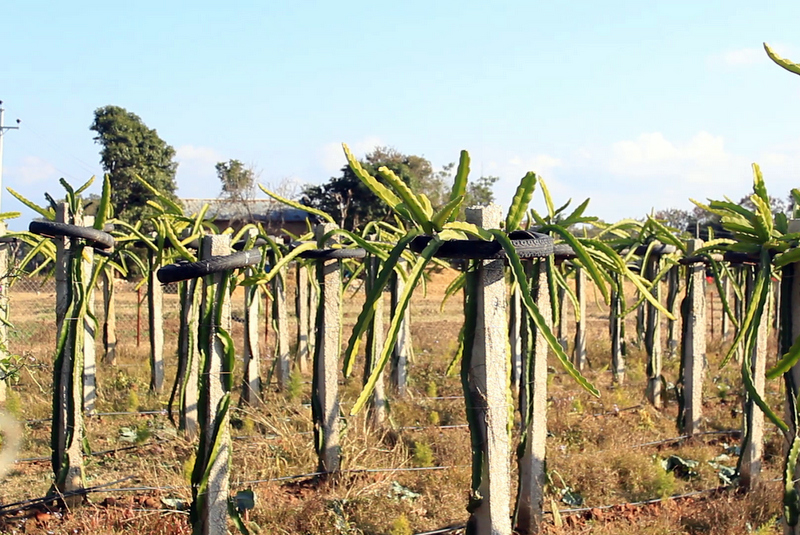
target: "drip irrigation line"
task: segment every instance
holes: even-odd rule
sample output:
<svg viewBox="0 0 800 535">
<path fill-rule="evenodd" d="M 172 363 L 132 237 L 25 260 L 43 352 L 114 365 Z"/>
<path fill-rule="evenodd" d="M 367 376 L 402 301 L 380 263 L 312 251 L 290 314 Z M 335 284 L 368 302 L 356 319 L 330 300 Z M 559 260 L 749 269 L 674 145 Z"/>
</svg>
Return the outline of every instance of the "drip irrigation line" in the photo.
<svg viewBox="0 0 800 535">
<path fill-rule="evenodd" d="M 677 442 L 698 436 L 719 435 L 724 435 L 741 434 L 741 430 L 735 429 L 728 430 L 710 431 L 695 434 L 693 435 L 682 435 L 678 437 L 634 445 L 629 447 L 632 449 L 675 442 Z"/>
<path fill-rule="evenodd" d="M 399 430 L 437 430 L 437 429 L 441 430 L 456 429 L 467 428 L 469 424 L 459 424 L 455 425 L 433 426 L 408 426 L 396 428 Z"/>
<path fill-rule="evenodd" d="M 730 489 L 733 487 L 723 486 L 713 488 L 695 491 L 680 495 L 676 495 L 664 498 L 657 498 L 641 501 L 610 505 L 559 510 L 559 514 L 572 514 L 586 512 L 597 509 L 600 510 L 607 510 L 615 508 L 628 507 L 630 506 L 635 507 L 673 500 L 681 499 L 722 490 Z M 546 514 L 553 514 L 553 511 L 545 511 Z"/>
<path fill-rule="evenodd" d="M 450 466 L 418 467 L 396 468 L 357 469 L 350 469 L 340 470 L 336 472 L 316 472 L 304 474 L 293 475 L 267 479 L 239 482 L 231 483 L 231 486 L 239 486 L 254 485 L 264 483 L 306 478 L 323 475 L 369 473 L 390 473 L 401 472 L 424 471 L 436 471 L 468 467 L 471 465 L 452 465 Z"/>
<path fill-rule="evenodd" d="M 89 457 L 99 456 L 130 450 L 172 442 L 175 439 L 164 439 L 158 441 L 128 446 L 96 452 L 92 452 Z M 50 461 L 53 459 L 49 457 L 41 457 L 21 459 L 15 460 L 15 463 L 30 463 Z M 85 454 L 84 457 L 88 457 Z"/>
<path fill-rule="evenodd" d="M 135 415 L 164 415 L 168 414 L 167 410 L 161 409 L 163 410 L 147 411 L 128 411 L 106 412 L 99 413 L 95 412 L 84 414 L 88 418 L 95 417 L 112 416 Z M 52 421 L 52 418 L 44 418 L 42 419 L 28 419 L 24 421 L 27 423 L 43 423 Z"/>
<path fill-rule="evenodd" d="M 11 512 L 16 512 L 29 506 L 59 500 L 68 497 L 80 495 L 84 495 L 96 492 L 104 492 L 109 491 L 108 487 L 134 478 L 136 476 L 126 476 L 126 477 L 104 484 L 85 488 L 43 497 L 11 503 L 0 506 L 0 517 Z"/>
</svg>

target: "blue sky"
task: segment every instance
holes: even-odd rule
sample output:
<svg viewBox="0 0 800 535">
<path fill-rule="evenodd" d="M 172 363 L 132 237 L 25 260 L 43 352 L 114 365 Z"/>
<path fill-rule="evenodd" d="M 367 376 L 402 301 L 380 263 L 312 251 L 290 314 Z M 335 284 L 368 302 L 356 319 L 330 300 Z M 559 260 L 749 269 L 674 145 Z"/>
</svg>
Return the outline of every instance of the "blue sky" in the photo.
<svg viewBox="0 0 800 535">
<path fill-rule="evenodd" d="M 5 134 L 2 210 L 22 208 L 4 189 L 7 185 L 42 203 L 45 190 L 60 196 L 59 176 L 76 183 L 103 172 L 89 126 L 96 108 L 113 103 L 136 113 L 177 151 L 179 196 L 216 197 L 220 191 L 213 164 L 233 157 L 254 165 L 268 186 L 297 192 L 300 184 L 324 182 L 344 164 L 340 143 L 346 142 L 362 155 L 376 145 L 390 145 L 405 153 L 426 155 L 436 167 L 457 160 L 460 149 L 471 151 L 473 178 L 482 174 L 502 177 L 495 191 L 499 203 L 507 204 L 520 177 L 530 170 L 542 174 L 558 203 L 592 197 L 589 212 L 608 220 L 643 216 L 653 208 L 690 207 L 689 198 L 739 198 L 751 188 L 751 162 L 760 162 L 771 194 L 784 197 L 791 187 L 800 187 L 800 79 L 769 62 L 761 47 L 765 40 L 780 54 L 800 62 L 799 2 L 452 2 L 288 2 L 78 2 L 16 1 L 3 6 L 3 44 L 0 93 L 8 124 L 20 117 L 22 129 Z M 11 228 L 26 227 L 28 214 Z"/>
</svg>

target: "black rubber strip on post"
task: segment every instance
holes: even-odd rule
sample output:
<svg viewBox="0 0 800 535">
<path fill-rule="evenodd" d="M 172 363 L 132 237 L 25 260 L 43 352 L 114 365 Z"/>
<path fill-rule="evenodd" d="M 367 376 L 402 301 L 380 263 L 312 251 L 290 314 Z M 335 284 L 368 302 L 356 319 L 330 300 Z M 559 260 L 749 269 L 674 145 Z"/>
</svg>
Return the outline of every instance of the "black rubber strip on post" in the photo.
<svg viewBox="0 0 800 535">
<path fill-rule="evenodd" d="M 506 254 L 499 242 L 495 241 L 473 240 L 450 240 L 443 243 L 435 255 L 437 258 L 452 259 L 494 259 L 505 258 Z M 528 258 L 545 257 L 553 254 L 553 241 L 551 237 L 544 234 L 527 231 L 515 231 L 509 234 L 509 238 L 514 246 L 519 258 Z M 411 241 L 410 249 L 417 253 L 421 253 L 431 240 L 431 236 L 419 236 Z"/>
<path fill-rule="evenodd" d="M 215 256 L 195 262 L 182 261 L 162 267 L 157 272 L 157 279 L 164 284 L 197 278 L 216 273 L 240 268 L 257 264 L 261 261 L 262 257 L 260 250 L 249 250 L 222 256 Z"/>
<path fill-rule="evenodd" d="M 247 239 L 246 239 L 235 242 L 231 247 L 237 251 L 242 251 L 247 243 Z M 267 245 L 267 241 L 263 238 L 257 237 L 252 247 L 253 249 L 261 247 Z"/>
<path fill-rule="evenodd" d="M 325 249 L 304 251 L 298 255 L 302 258 L 323 260 L 332 259 L 352 259 L 350 258 L 360 259 L 366 257 L 366 250 L 362 248 L 343 248 L 341 249 Z"/>
<path fill-rule="evenodd" d="M 554 244 L 554 251 L 553 253 L 557 260 L 571 259 L 577 256 L 574 250 L 569 244 L 566 243 Z"/>
<path fill-rule="evenodd" d="M 114 247 L 115 241 L 113 236 L 105 232 L 93 228 L 50 221 L 32 221 L 29 225 L 29 231 L 32 233 L 52 238 L 57 237 L 63 237 L 78 238 L 86 240 L 93 247 L 99 249 L 110 249 Z"/>
</svg>

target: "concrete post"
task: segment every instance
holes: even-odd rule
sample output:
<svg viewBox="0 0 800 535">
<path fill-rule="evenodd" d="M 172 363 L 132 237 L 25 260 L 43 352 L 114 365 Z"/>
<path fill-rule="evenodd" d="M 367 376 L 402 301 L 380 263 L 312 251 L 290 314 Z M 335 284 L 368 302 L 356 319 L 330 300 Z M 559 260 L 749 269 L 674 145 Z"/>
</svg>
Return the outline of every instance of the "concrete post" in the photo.
<svg viewBox="0 0 800 535">
<path fill-rule="evenodd" d="M 275 326 L 276 344 L 276 352 L 275 356 L 276 360 L 275 373 L 277 377 L 277 383 L 280 391 L 284 391 L 287 387 L 289 382 L 291 367 L 289 343 L 288 320 L 288 314 L 286 302 L 285 283 L 285 273 L 278 273 L 272 280 L 272 293 L 273 297 L 272 304 L 272 318 Z"/>
<path fill-rule="evenodd" d="M 586 309 L 586 290 L 587 280 L 585 270 L 577 266 L 575 270 L 575 279 L 576 295 L 578 303 L 578 312 L 579 318 L 576 322 L 574 344 L 573 360 L 575 365 L 579 370 L 583 370 L 586 364 L 587 359 L 586 336 L 586 327 L 588 324 L 588 319 Z"/>
<path fill-rule="evenodd" d="M 700 431 L 702 412 L 702 390 L 705 368 L 706 346 L 706 327 L 705 278 L 705 266 L 701 262 L 686 266 L 687 272 L 686 301 L 682 313 L 688 316 L 682 319 L 684 327 L 682 352 L 683 368 L 684 401 L 685 405 L 684 430 L 687 435 L 694 435 Z M 692 256 L 694 252 L 703 246 L 703 241 L 698 239 L 687 240 L 687 256 Z"/>
<path fill-rule="evenodd" d="M 199 332 L 200 312 L 202 297 L 202 281 L 194 278 L 181 283 L 181 300 L 178 366 L 176 381 L 176 387 L 179 391 L 179 416 L 178 429 L 183 431 L 186 437 L 191 439 L 195 437 L 199 431 L 199 418 L 198 411 L 200 354 L 199 347 Z"/>
<path fill-rule="evenodd" d="M 96 383 L 96 350 L 95 343 L 96 329 L 95 312 L 95 287 L 88 287 L 93 271 L 94 250 L 88 246 L 84 248 L 82 266 L 82 273 L 84 288 L 86 294 L 88 315 L 84 318 L 83 351 L 83 397 L 84 411 L 89 414 L 94 413 L 97 396 Z M 83 216 L 82 225 L 89 226 L 94 224 L 94 216 Z"/>
<path fill-rule="evenodd" d="M 524 414 L 526 410 L 525 399 L 530 399 L 531 418 L 526 427 L 527 437 L 522 455 L 519 459 L 519 492 L 517 504 L 516 523 L 516 531 L 523 535 L 539 533 L 542 523 L 544 493 L 546 481 L 545 458 L 547 427 L 546 411 L 547 403 L 547 363 L 548 345 L 542 334 L 537 330 L 533 335 L 533 360 L 527 381 L 523 382 L 521 408 Z M 537 307 L 548 325 L 552 323 L 550 301 L 546 270 L 542 259 L 535 288 L 533 290 Z"/>
<path fill-rule="evenodd" d="M 366 352 L 368 357 L 365 362 L 364 379 L 364 385 L 372 373 L 380 356 L 385 342 L 384 323 L 384 312 L 383 293 L 375 304 L 371 328 L 368 333 Z M 387 414 L 387 405 L 383 373 L 381 373 L 375 385 L 369 409 L 369 417 L 374 427 L 379 428 L 384 422 Z M 368 264 L 366 292 L 371 293 L 380 268 L 380 260 L 376 256 L 365 259 Z"/>
<path fill-rule="evenodd" d="M 319 464 L 318 470 L 324 472 L 338 472 L 340 465 L 339 424 L 340 412 L 338 386 L 339 358 L 341 347 L 341 283 L 340 260 L 317 260 L 317 277 L 320 295 L 320 308 L 318 312 L 317 335 L 314 369 L 314 393 L 317 403 L 312 403 L 312 407 L 319 406 L 319 412 L 314 415 L 314 420 L 316 443 L 320 445 L 318 450 Z M 333 224 L 321 224 L 314 229 L 318 240 L 326 233 L 336 228 Z"/>
<path fill-rule="evenodd" d="M 309 319 L 308 342 L 308 351 L 311 362 L 312 374 L 313 372 L 314 360 L 316 353 L 316 347 L 318 336 L 318 327 L 317 323 L 318 309 L 320 301 L 320 293 L 319 282 L 317 278 L 317 268 L 315 264 L 314 268 L 309 267 L 308 288 L 308 315 Z"/>
<path fill-rule="evenodd" d="M 103 338 L 104 350 L 103 363 L 110 366 L 116 366 L 116 348 L 117 344 L 116 327 L 116 309 L 115 304 L 116 298 L 114 282 L 114 272 L 110 268 L 103 271 L 103 297 L 105 317 L 103 327 Z"/>
<path fill-rule="evenodd" d="M 410 354 L 411 337 L 410 336 L 410 305 L 405 310 L 403 317 L 396 339 L 392 354 L 391 381 L 396 391 L 398 397 L 404 397 L 407 392 L 407 385 L 408 365 Z M 392 316 L 394 316 L 396 310 L 399 297 L 404 290 L 405 283 L 401 277 L 395 273 L 392 278 L 391 293 L 391 308 Z M 400 265 L 405 266 L 405 260 L 399 259 Z"/>
<path fill-rule="evenodd" d="M 297 348 L 296 361 L 300 372 L 305 373 L 309 371 L 310 365 L 309 339 L 311 319 L 309 313 L 309 285 L 308 268 L 299 262 L 296 265 L 296 297 L 295 302 L 297 321 Z"/>
<path fill-rule="evenodd" d="M 156 277 L 156 272 L 161 266 L 157 264 L 157 255 L 153 250 L 148 251 L 149 270 L 147 282 L 148 292 L 148 312 L 150 347 L 150 363 L 151 369 L 150 388 L 153 392 L 161 393 L 163 389 L 164 373 L 163 346 L 164 342 L 163 323 L 163 287 Z"/>
<path fill-rule="evenodd" d="M 76 355 L 76 344 L 81 342 L 83 326 L 79 327 L 73 323 L 65 321 L 70 295 L 74 289 L 70 288 L 68 272 L 71 262 L 82 260 L 72 258 L 73 254 L 71 240 L 64 238 L 54 239 L 56 246 L 56 299 L 57 341 L 60 337 L 63 329 L 67 329 L 66 342 L 62 356 L 58 357 L 54 365 L 54 397 L 52 439 L 52 462 L 58 489 L 61 493 L 84 488 L 83 455 L 84 422 L 83 411 L 83 368 L 82 355 Z M 70 217 L 68 203 L 59 203 L 56 208 L 56 222 L 79 225 L 81 221 L 80 213 Z"/>
<path fill-rule="evenodd" d="M 754 488 L 758 480 L 761 471 L 764 445 L 764 414 L 745 391 L 745 398 L 743 411 L 745 435 L 739 465 L 741 486 L 750 489 Z M 768 319 L 770 311 L 773 307 L 772 300 L 768 298 L 760 323 L 757 327 L 756 340 L 750 359 L 750 367 L 756 392 L 763 397 L 765 390 L 765 376 L 769 331 L 772 323 Z M 752 272 L 747 275 L 747 294 L 751 296 L 753 289 L 754 277 Z"/>
<path fill-rule="evenodd" d="M 623 353 L 622 339 L 623 335 L 622 300 L 621 295 L 616 291 L 612 291 L 611 298 L 610 323 L 611 353 L 612 361 L 611 365 L 614 382 L 619 385 L 623 385 L 625 378 L 625 361 Z"/>
<path fill-rule="evenodd" d="M 202 344 L 210 350 L 204 357 L 201 383 L 205 391 L 200 396 L 202 406 L 200 423 L 204 440 L 196 461 L 204 466 L 209 473 L 207 495 L 200 501 L 199 526 L 195 526 L 195 532 L 204 535 L 221 535 L 227 533 L 229 481 L 230 445 L 229 411 L 218 412 L 224 397 L 230 396 L 230 379 L 224 356 L 224 347 L 217 331 L 223 329 L 230 332 L 231 325 L 230 294 L 224 279 L 229 273 L 219 272 L 205 277 L 202 307 L 203 324 L 201 333 L 208 337 Z M 213 256 L 222 256 L 230 254 L 230 235 L 210 235 L 202 238 L 202 258 Z M 220 318 L 217 325 L 216 317 Z M 220 292 L 224 292 L 221 299 Z"/>
<path fill-rule="evenodd" d="M 255 407 L 261 404 L 260 354 L 259 339 L 261 291 L 257 285 L 244 287 L 244 336 L 243 369 L 242 400 L 249 405 Z M 247 268 L 247 275 L 251 276 L 256 271 L 252 268 Z"/>
<path fill-rule="evenodd" d="M 478 412 L 479 435 L 484 436 L 482 476 L 479 492 L 481 497 L 479 505 L 471 512 L 470 523 L 474 525 L 478 534 L 511 534 L 510 518 L 509 447 L 509 416 L 511 408 L 508 401 L 508 389 L 509 373 L 506 349 L 508 341 L 507 332 L 505 268 L 503 259 L 482 261 L 477 274 L 477 317 L 473 347 L 468 375 L 470 394 L 474 409 Z M 494 203 L 484 207 L 466 209 L 466 221 L 485 229 L 499 228 L 502 217 L 502 208 Z"/>
<path fill-rule="evenodd" d="M 662 379 L 661 375 L 662 365 L 661 338 L 660 313 L 655 306 L 646 302 L 646 320 L 645 343 L 648 356 L 647 375 L 648 380 L 646 393 L 649 401 L 659 410 L 662 406 Z M 646 278 L 650 281 L 655 280 L 660 268 L 660 257 L 652 254 L 646 267 Z M 661 292 L 660 283 L 656 283 L 652 289 L 652 295 L 656 300 L 661 301 Z"/>
</svg>

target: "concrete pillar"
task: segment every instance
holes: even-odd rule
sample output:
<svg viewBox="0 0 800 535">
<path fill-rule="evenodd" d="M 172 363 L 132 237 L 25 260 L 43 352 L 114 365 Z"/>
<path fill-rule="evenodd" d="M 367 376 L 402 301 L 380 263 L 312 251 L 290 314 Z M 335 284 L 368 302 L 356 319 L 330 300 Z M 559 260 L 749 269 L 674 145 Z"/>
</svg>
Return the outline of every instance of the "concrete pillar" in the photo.
<svg viewBox="0 0 800 535">
<path fill-rule="evenodd" d="M 392 354 L 391 381 L 396 391 L 398 397 L 404 397 L 407 391 L 407 379 L 411 340 L 410 331 L 410 311 L 411 309 L 410 304 L 406 309 L 398 332 Z M 395 273 L 392 278 L 391 293 L 391 308 L 392 316 L 394 316 L 396 310 L 399 297 L 404 290 L 405 283 L 401 277 Z M 405 260 L 400 259 L 400 265 L 405 266 Z"/>
<path fill-rule="evenodd" d="M 648 302 L 644 302 L 642 306 L 646 306 L 646 320 L 645 345 L 648 356 L 647 371 L 647 387 L 646 392 L 648 400 L 658 409 L 662 408 L 662 379 L 661 375 L 662 363 L 660 313 L 656 307 Z M 657 255 L 651 255 L 646 268 L 646 278 L 652 282 L 658 274 L 661 262 Z M 656 300 L 661 301 L 661 292 L 660 283 L 656 283 L 652 289 L 652 295 Z"/>
<path fill-rule="evenodd" d="M 242 399 L 247 404 L 254 407 L 261 405 L 260 353 L 259 345 L 260 335 L 259 331 L 260 323 L 260 315 L 261 291 L 257 285 L 244 287 L 244 338 Z M 256 271 L 252 268 L 247 268 L 247 275 L 251 276 Z"/>
<path fill-rule="evenodd" d="M 222 340 L 218 335 L 219 330 L 231 331 L 230 291 L 224 280 L 230 273 L 220 272 L 205 277 L 202 307 L 202 335 L 208 338 L 201 343 L 209 351 L 204 356 L 201 382 L 204 391 L 199 395 L 202 407 L 200 424 L 204 441 L 199 450 L 196 462 L 201 464 L 209 474 L 207 491 L 203 499 L 195 500 L 200 506 L 194 532 L 204 535 L 220 535 L 227 534 L 229 485 L 230 446 L 229 412 L 219 410 L 224 399 L 230 396 L 231 369 L 227 367 Z M 210 235 L 202 238 L 201 258 L 230 255 L 230 235 Z M 192 493 L 197 493 L 200 489 L 194 488 Z M 214 453 L 215 441 L 218 449 Z"/>
<path fill-rule="evenodd" d="M 150 388 L 153 392 L 161 393 L 163 389 L 164 377 L 164 370 L 163 347 L 164 342 L 163 323 L 163 287 L 156 277 L 156 272 L 161 266 L 157 264 L 157 255 L 153 250 L 148 250 L 149 270 L 147 283 L 148 293 L 148 313 L 150 348 L 150 363 L 151 369 Z"/>
<path fill-rule="evenodd" d="M 385 342 L 384 323 L 384 312 L 383 293 L 375 305 L 371 328 L 368 333 L 367 345 L 365 349 L 367 356 L 365 366 L 363 382 L 366 384 L 379 359 Z M 372 423 L 376 428 L 384 424 L 387 414 L 387 402 L 385 392 L 384 378 L 382 373 L 375 384 L 369 409 L 369 417 Z M 371 293 L 381 267 L 379 258 L 370 257 L 365 260 L 369 263 L 367 270 L 367 279 L 366 292 Z"/>
<path fill-rule="evenodd" d="M 743 412 L 745 436 L 743 442 L 742 452 L 739 463 L 740 483 L 743 487 L 752 489 L 758 481 L 762 466 L 764 443 L 764 414 L 745 391 L 745 398 Z M 773 307 L 772 301 L 768 298 L 760 323 L 756 328 L 756 341 L 750 356 L 750 368 L 756 392 L 763 398 L 765 391 L 765 377 L 767 354 L 769 332 L 771 325 L 768 314 Z M 754 278 L 752 272 L 748 274 L 746 287 L 748 295 L 752 294 Z"/>
<path fill-rule="evenodd" d="M 179 415 L 178 428 L 190 439 L 195 437 L 199 431 L 198 398 L 200 352 L 199 347 L 199 332 L 200 312 L 202 296 L 202 280 L 196 279 L 191 279 L 181 283 L 181 304 L 180 319 L 178 365 L 176 381 L 176 388 L 179 395 Z"/>
<path fill-rule="evenodd" d="M 317 279 L 319 284 L 320 300 L 319 322 L 317 328 L 317 336 L 314 369 L 314 395 L 316 399 L 312 406 L 319 406 L 318 413 L 314 414 L 315 438 L 318 445 L 319 471 L 328 472 L 337 472 L 340 466 L 339 417 L 340 412 L 338 386 L 339 359 L 341 347 L 341 283 L 340 260 L 317 260 Z M 319 240 L 324 234 L 336 228 L 334 224 L 320 224 L 315 229 L 316 236 Z"/>
<path fill-rule="evenodd" d="M 283 391 L 287 388 L 289 381 L 291 369 L 290 351 L 289 346 L 288 313 L 286 302 L 285 283 L 285 273 L 278 273 L 272 280 L 272 294 L 273 298 L 272 302 L 273 320 L 275 328 L 276 342 L 276 352 L 275 357 L 276 361 L 275 370 L 279 390 Z"/>
<path fill-rule="evenodd" d="M 574 342 L 573 359 L 575 365 L 579 370 L 583 370 L 586 364 L 587 359 L 586 336 L 586 327 L 588 324 L 588 319 L 586 309 L 586 292 L 587 278 L 584 269 L 577 267 L 575 270 L 575 279 L 576 295 L 578 303 L 578 312 L 579 318 L 576 322 Z"/>
<path fill-rule="evenodd" d="M 96 381 L 96 349 L 95 345 L 96 329 L 95 310 L 95 287 L 88 287 L 94 267 L 94 250 L 87 246 L 83 251 L 82 272 L 83 282 L 86 294 L 88 314 L 84 317 L 83 350 L 83 399 L 84 411 L 90 415 L 94 412 L 97 398 Z M 81 224 L 91 227 L 94 223 L 94 216 L 84 216 Z"/>
<path fill-rule="evenodd" d="M 700 431 L 702 415 L 702 391 L 705 368 L 706 348 L 706 328 L 707 324 L 705 294 L 705 266 L 701 262 L 686 266 L 687 272 L 686 299 L 682 313 L 688 315 L 682 319 L 684 327 L 682 353 L 683 365 L 684 407 L 684 432 L 689 435 L 694 435 Z M 687 240 L 687 256 L 692 256 L 694 252 L 703 246 L 703 241 L 698 239 Z"/>
<path fill-rule="evenodd" d="M 622 318 L 623 306 L 621 295 L 616 291 L 612 291 L 611 298 L 610 323 L 611 353 L 611 364 L 614 383 L 621 385 L 625 380 L 625 361 L 623 353 L 623 326 L 624 318 Z"/>
<path fill-rule="evenodd" d="M 70 282 L 77 284 L 68 274 L 72 262 L 81 262 L 80 258 L 75 259 L 74 255 L 79 253 L 68 238 L 58 238 L 54 240 L 56 245 L 56 299 L 57 341 L 60 337 L 63 329 L 67 329 L 65 346 L 61 355 L 57 355 L 54 365 L 54 397 L 52 439 L 53 450 L 52 461 L 57 487 L 62 493 L 84 488 L 83 455 L 84 421 L 83 414 L 83 363 L 82 354 L 76 354 L 76 343 L 80 343 L 83 333 L 83 326 L 78 327 L 74 322 L 65 321 L 71 292 L 78 289 L 70 287 Z M 81 218 L 80 214 L 70 217 L 68 203 L 59 203 L 56 208 L 56 222 L 71 224 L 80 224 Z"/>
<path fill-rule="evenodd" d="M 296 265 L 296 297 L 295 302 L 297 321 L 297 348 L 296 361 L 300 372 L 305 373 L 309 371 L 310 365 L 309 339 L 311 318 L 309 314 L 309 285 L 308 268 L 299 261 Z"/>
<path fill-rule="evenodd" d="M 117 344 L 116 327 L 116 312 L 115 301 L 116 301 L 114 273 L 112 269 L 105 269 L 102 277 L 103 285 L 103 297 L 105 317 L 103 327 L 103 340 L 104 350 L 103 363 L 110 366 L 116 366 L 116 348 Z"/>
<path fill-rule="evenodd" d="M 539 533 L 542 523 L 544 493 L 546 481 L 545 458 L 547 427 L 546 409 L 547 405 L 547 363 L 548 345 L 542 334 L 537 330 L 533 335 L 533 361 L 530 366 L 528 380 L 523 383 L 521 408 L 524 414 L 526 410 L 525 400 L 529 398 L 531 417 L 526 429 L 527 436 L 522 455 L 519 459 L 519 492 L 517 504 L 516 525 L 517 532 L 523 535 Z M 548 325 L 551 325 L 552 318 L 546 270 L 542 259 L 536 282 L 536 288 L 532 289 L 537 307 Z"/>
<path fill-rule="evenodd" d="M 478 412 L 477 423 L 480 428 L 479 434 L 484 437 L 482 475 L 479 491 L 481 498 L 480 502 L 471 513 L 470 523 L 475 526 L 477 534 L 511 534 L 510 499 L 509 416 L 511 408 L 508 401 L 509 368 L 506 350 L 508 341 L 507 335 L 506 292 L 504 259 L 481 261 L 477 276 L 477 318 L 468 378 L 472 407 Z M 485 229 L 499 228 L 502 217 L 502 208 L 494 203 L 484 207 L 466 209 L 466 221 Z"/>
</svg>

